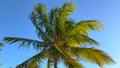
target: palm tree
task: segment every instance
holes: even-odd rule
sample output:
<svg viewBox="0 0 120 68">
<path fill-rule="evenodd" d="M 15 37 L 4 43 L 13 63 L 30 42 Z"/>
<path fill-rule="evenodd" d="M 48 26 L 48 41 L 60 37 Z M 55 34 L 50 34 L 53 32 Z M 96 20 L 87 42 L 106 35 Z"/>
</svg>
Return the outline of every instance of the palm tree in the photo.
<svg viewBox="0 0 120 68">
<path fill-rule="evenodd" d="M 82 60 L 89 62 L 95 63 L 102 67 L 106 64 L 110 64 L 115 62 L 104 52 L 100 50 L 95 48 L 95 46 L 99 45 L 99 43 L 91 38 L 89 36 L 89 31 L 91 30 L 98 31 L 102 29 L 103 27 L 103 26 L 99 21 L 95 20 L 86 20 L 78 22 L 76 22 L 72 19 L 68 19 L 69 15 L 75 11 L 75 4 L 70 2 L 68 2 L 63 5 L 63 6 L 59 8 L 55 8 L 51 9 L 49 13 L 47 11 L 47 6 L 40 4 L 36 5 L 33 12 L 31 13 L 30 18 L 34 26 L 35 26 L 37 35 L 40 40 L 35 40 L 23 38 L 13 37 L 5 37 L 4 40 L 5 41 L 8 43 L 12 44 L 13 43 L 20 43 L 19 47 L 28 47 L 33 46 L 35 50 L 39 51 L 39 53 L 25 61 L 17 66 L 16 68 L 39 68 L 41 62 L 45 59 L 47 60 L 47 66 L 45 67 L 50 68 L 53 64 L 54 68 L 58 68 L 58 66 L 57 66 L 59 62 L 63 62 L 67 68 L 84 68 L 84 66 L 79 62 Z"/>
</svg>

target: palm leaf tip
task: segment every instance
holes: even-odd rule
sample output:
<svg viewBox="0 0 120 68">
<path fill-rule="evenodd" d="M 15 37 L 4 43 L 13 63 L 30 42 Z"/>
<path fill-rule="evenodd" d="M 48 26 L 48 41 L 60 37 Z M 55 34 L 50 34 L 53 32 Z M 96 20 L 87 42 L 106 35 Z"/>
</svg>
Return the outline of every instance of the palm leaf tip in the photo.
<svg viewBox="0 0 120 68">
<path fill-rule="evenodd" d="M 42 49 L 43 46 L 43 48 L 47 46 L 46 44 L 45 46 L 45 43 L 38 40 L 28 39 L 24 38 L 10 37 L 6 37 L 2 40 L 10 44 L 17 43 L 19 44 L 19 47 L 24 47 L 29 48 L 31 46 L 35 49 L 39 51 L 40 50 Z"/>
<path fill-rule="evenodd" d="M 23 39 L 23 38 L 11 37 L 4 37 L 3 41 L 4 41 L 10 44 L 15 43 L 17 43 L 21 41 L 22 43 Z"/>
<path fill-rule="evenodd" d="M 81 27 L 85 28 L 86 29 L 97 31 L 99 31 L 103 29 L 104 29 L 104 27 L 102 23 L 97 20 L 84 20 L 86 21 L 82 21 L 78 23 L 82 25 Z"/>
<path fill-rule="evenodd" d="M 103 29 L 104 29 L 104 27 L 102 23 L 97 20 L 89 20 L 85 22 L 89 22 L 92 23 L 88 25 L 90 26 L 92 30 L 99 31 Z"/>
<path fill-rule="evenodd" d="M 10 37 L 4 37 L 3 41 L 7 42 L 8 43 L 13 40 L 10 40 Z"/>
<path fill-rule="evenodd" d="M 47 6 L 44 5 L 39 3 L 40 4 L 37 4 L 34 8 L 35 12 L 36 12 L 42 15 L 47 12 Z"/>
<path fill-rule="evenodd" d="M 76 9 L 76 5 L 72 2 L 66 2 L 63 6 L 62 8 L 66 8 L 70 11 L 68 12 L 74 12 Z"/>
</svg>

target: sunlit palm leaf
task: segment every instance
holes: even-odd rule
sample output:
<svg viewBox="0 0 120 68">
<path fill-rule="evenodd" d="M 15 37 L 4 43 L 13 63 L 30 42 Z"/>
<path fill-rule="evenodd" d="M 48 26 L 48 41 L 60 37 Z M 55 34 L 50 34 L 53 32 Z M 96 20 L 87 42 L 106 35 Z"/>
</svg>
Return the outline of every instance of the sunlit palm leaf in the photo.
<svg viewBox="0 0 120 68">
<path fill-rule="evenodd" d="M 65 32 L 65 23 L 68 17 L 71 13 L 75 11 L 75 4 L 70 2 L 66 3 L 62 6 L 62 8 L 61 9 L 59 18 L 58 27 L 59 28 L 61 32 Z"/>
<path fill-rule="evenodd" d="M 82 21 L 77 24 L 76 27 L 71 30 L 68 34 L 69 35 L 73 35 L 79 33 L 87 35 L 90 30 L 94 30 L 97 31 L 101 29 L 103 29 L 103 25 L 98 21 L 96 20 L 89 20 L 85 21 Z"/>
<path fill-rule="evenodd" d="M 102 67 L 103 66 L 105 65 L 103 64 L 108 64 L 115 63 L 111 58 L 110 56 L 109 56 L 104 52 L 100 50 L 93 48 L 72 48 L 71 52 L 80 58 L 80 59 L 94 63 L 95 63 Z"/>
<path fill-rule="evenodd" d="M 64 62 L 65 66 L 68 68 L 84 68 L 84 66 L 81 66 L 83 65 L 79 63 L 79 65 L 75 65 L 69 62 Z"/>
<path fill-rule="evenodd" d="M 97 46 L 95 45 L 99 45 L 99 43 L 91 38 L 89 38 L 89 37 L 85 35 L 80 34 L 76 35 L 78 34 L 71 36 L 69 36 L 65 39 L 68 45 L 73 47 L 77 47 L 82 46 L 88 44 L 93 45 Z"/>
</svg>

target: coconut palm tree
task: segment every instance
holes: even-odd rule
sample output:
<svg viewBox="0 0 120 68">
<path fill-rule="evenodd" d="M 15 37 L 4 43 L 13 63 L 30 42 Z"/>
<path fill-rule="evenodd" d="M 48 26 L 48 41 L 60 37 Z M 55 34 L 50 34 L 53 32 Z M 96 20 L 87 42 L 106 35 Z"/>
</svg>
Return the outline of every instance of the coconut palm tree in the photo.
<svg viewBox="0 0 120 68">
<path fill-rule="evenodd" d="M 59 8 L 55 8 L 51 9 L 49 13 L 47 11 L 47 6 L 40 4 L 36 5 L 33 12 L 31 13 L 30 18 L 32 22 L 36 29 L 36 33 L 38 37 L 41 40 L 35 40 L 23 38 L 13 37 L 5 37 L 4 40 L 5 41 L 8 43 L 12 44 L 13 43 L 17 43 L 21 44 L 18 46 L 23 47 L 28 47 L 33 46 L 33 48 L 39 52 L 39 53 L 25 61 L 17 66 L 16 68 L 39 68 L 40 64 L 42 61 L 42 60 L 46 59 L 47 61 L 46 67 L 49 68 L 51 68 L 51 66 L 54 66 L 54 68 L 58 68 L 58 66 L 57 66 L 59 62 L 63 62 L 67 68 L 84 68 L 84 66 L 79 62 L 82 60 L 86 60 L 84 61 L 95 63 L 102 67 L 106 64 L 110 64 L 115 62 L 105 53 L 105 52 L 95 48 L 95 46 L 99 45 L 99 43 L 91 38 L 90 39 L 89 34 L 90 30 L 98 31 L 102 29 L 103 27 L 103 26 L 99 21 L 95 20 L 86 20 L 78 22 L 75 22 L 75 20 L 69 18 L 69 15 L 75 11 L 75 4 L 71 2 L 68 2 L 63 5 L 63 6 Z"/>
</svg>

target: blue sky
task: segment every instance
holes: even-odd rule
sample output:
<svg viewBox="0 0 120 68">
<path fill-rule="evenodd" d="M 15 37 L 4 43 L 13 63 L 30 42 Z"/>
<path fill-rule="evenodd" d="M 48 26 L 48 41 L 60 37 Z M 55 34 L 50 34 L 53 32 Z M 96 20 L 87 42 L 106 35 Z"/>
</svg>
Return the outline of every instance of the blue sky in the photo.
<svg viewBox="0 0 120 68">
<path fill-rule="evenodd" d="M 36 4 L 41 3 L 46 5 L 50 8 L 49 9 L 56 6 L 61 6 L 64 2 L 69 1 L 73 1 L 76 3 L 77 7 L 77 8 L 76 12 L 71 15 L 70 17 L 78 21 L 85 20 L 93 20 L 95 19 L 100 21 L 105 27 L 105 29 L 99 32 L 95 32 L 91 31 L 90 36 L 101 44 L 98 48 L 104 51 L 110 55 L 116 62 L 116 64 L 112 65 L 106 65 L 105 68 L 119 68 L 120 62 L 120 53 L 119 55 L 120 49 L 119 43 L 120 41 L 120 19 L 120 0 L 1 0 L 0 3 L 0 40 L 4 39 L 2 38 L 7 36 L 18 37 L 23 37 L 33 39 L 37 39 L 37 37 L 35 33 L 35 29 L 30 20 L 29 17 L 30 14 Z M 10 44 L 5 44 L 2 51 L 0 53 L 0 61 L 3 65 L 2 68 L 6 68 L 13 67 L 13 68 L 17 65 L 29 58 L 37 53 L 36 51 L 31 48 L 25 49 L 27 48 L 18 48 L 17 44 L 9 45 Z M 86 63 L 83 62 L 84 65 L 88 68 L 99 68 L 96 64 Z M 59 68 L 63 68 L 61 66 L 60 64 Z M 46 67 L 43 65 L 45 64 L 44 62 L 42 66 Z"/>
</svg>

